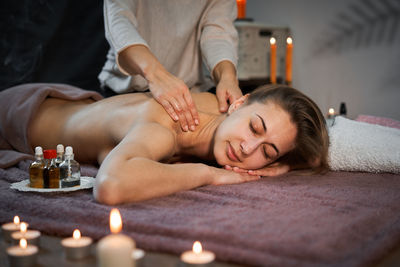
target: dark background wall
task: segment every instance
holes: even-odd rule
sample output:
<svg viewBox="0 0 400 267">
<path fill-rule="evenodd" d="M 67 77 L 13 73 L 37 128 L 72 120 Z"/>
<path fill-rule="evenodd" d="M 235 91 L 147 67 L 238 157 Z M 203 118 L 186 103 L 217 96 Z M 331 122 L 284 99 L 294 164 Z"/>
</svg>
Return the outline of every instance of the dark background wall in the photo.
<svg viewBox="0 0 400 267">
<path fill-rule="evenodd" d="M 97 77 L 105 61 L 107 52 L 109 47 L 104 35 L 103 8 L 103 1 L 91 0 L 21 0 L 17 1 L 1 1 L 0 8 L 0 90 L 22 83 L 39 82 L 66 83 L 87 89 L 99 91 L 99 83 Z"/>
</svg>

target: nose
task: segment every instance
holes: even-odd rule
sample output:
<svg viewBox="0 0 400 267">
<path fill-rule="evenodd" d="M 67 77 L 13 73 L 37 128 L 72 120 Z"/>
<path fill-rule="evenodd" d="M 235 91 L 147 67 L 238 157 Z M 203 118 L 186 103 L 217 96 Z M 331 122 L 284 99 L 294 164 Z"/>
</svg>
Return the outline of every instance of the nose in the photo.
<svg viewBox="0 0 400 267">
<path fill-rule="evenodd" d="M 245 140 L 240 143 L 240 147 L 243 154 L 248 155 L 252 153 L 259 145 L 262 141 L 255 138 L 250 138 L 252 139 Z"/>
</svg>

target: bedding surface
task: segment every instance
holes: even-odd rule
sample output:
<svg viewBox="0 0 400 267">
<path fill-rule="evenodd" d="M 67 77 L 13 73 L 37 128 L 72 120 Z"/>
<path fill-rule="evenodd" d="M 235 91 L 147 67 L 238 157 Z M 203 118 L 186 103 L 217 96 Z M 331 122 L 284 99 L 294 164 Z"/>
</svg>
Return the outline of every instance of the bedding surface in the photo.
<svg viewBox="0 0 400 267">
<path fill-rule="evenodd" d="M 34 153 L 28 137 L 28 133 L 29 123 L 36 113 L 40 106 L 47 97 L 52 97 L 69 100 L 77 100 L 90 99 L 99 100 L 103 98 L 101 95 L 93 91 L 83 90 L 73 86 L 62 84 L 46 84 L 35 83 L 16 86 L 0 92 L 0 168 L 5 168 L 13 165 L 23 159 L 32 159 Z"/>
<path fill-rule="evenodd" d="M 204 248 L 215 252 L 218 260 L 256 266 L 367 266 L 375 263 L 400 244 L 400 176 L 393 174 L 382 174 L 351 172 L 331 172 L 325 175 L 305 176 L 286 175 L 238 185 L 207 186 L 165 197 L 137 203 L 118 206 L 123 220 L 123 232 L 136 240 L 137 246 L 146 250 L 179 254 L 191 248 L 195 240 L 201 241 Z M 10 189 L 10 184 L 28 178 L 29 161 L 25 160 L 8 169 L 0 169 L 0 223 L 10 222 L 14 215 L 19 215 L 33 229 L 37 229 L 47 234 L 59 236 L 70 236 L 75 228 L 79 228 L 83 234 L 98 239 L 109 234 L 108 217 L 112 207 L 99 204 L 94 201 L 91 190 L 86 190 L 67 193 L 43 193 L 21 192 Z M 94 177 L 98 169 L 88 166 L 82 166 L 82 175 Z"/>
</svg>

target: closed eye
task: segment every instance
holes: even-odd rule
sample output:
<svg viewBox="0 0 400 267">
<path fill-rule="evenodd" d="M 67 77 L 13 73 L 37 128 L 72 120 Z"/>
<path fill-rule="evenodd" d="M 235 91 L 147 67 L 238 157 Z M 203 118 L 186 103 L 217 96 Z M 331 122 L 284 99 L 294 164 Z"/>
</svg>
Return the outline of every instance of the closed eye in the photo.
<svg viewBox="0 0 400 267">
<path fill-rule="evenodd" d="M 249 123 L 249 127 L 251 131 L 255 134 L 257 134 L 257 132 L 252 123 L 251 124 L 251 120 Z"/>
</svg>

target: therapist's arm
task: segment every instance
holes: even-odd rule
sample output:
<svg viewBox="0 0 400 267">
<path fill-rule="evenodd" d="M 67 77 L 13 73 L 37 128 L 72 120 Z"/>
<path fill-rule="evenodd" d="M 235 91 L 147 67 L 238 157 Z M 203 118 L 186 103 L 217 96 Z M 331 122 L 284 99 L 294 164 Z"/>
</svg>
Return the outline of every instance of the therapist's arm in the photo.
<svg viewBox="0 0 400 267">
<path fill-rule="evenodd" d="M 228 61 L 229 60 L 224 60 L 216 65 L 213 72 L 213 76 L 216 83 L 217 84 L 216 91 L 219 107 L 220 112 L 226 112 L 231 104 L 236 100 L 242 96 L 242 92 L 239 87 L 236 73 L 236 69 L 232 62 Z"/>
<path fill-rule="evenodd" d="M 145 78 L 148 82 L 150 91 L 157 102 L 161 104 L 171 117 L 175 121 L 179 120 L 182 130 L 186 131 L 191 130 L 193 131 L 199 123 L 199 116 L 193 100 L 190 93 L 189 89 L 182 80 L 168 72 L 146 46 L 142 45 L 132 45 L 123 50 L 118 54 L 119 64 L 128 74 L 133 75 L 139 74 Z"/>
</svg>

